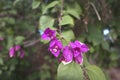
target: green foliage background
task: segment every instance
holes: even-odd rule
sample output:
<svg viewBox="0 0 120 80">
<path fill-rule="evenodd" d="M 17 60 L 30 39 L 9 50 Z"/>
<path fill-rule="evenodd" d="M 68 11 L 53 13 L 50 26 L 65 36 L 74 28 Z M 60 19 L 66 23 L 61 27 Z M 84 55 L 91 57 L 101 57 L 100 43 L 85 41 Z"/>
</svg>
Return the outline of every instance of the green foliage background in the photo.
<svg viewBox="0 0 120 80">
<path fill-rule="evenodd" d="M 57 69 L 59 62 L 59 61 L 52 56 L 51 53 L 46 50 L 48 47 L 48 42 L 45 42 L 40 39 L 40 34 L 37 30 L 44 30 L 48 27 L 53 28 L 58 30 L 58 26 L 62 26 L 62 34 L 68 43 L 69 42 L 77 39 L 87 44 L 90 48 L 90 49 L 89 53 L 86 53 L 87 59 L 88 59 L 90 63 L 100 66 L 103 69 L 107 69 L 111 67 L 119 67 L 120 65 L 120 49 L 120 19 L 119 0 L 64 0 L 64 5 L 61 1 L 63 0 L 0 0 L 0 37 L 2 37 L 5 39 L 2 41 L 0 41 L 0 46 L 2 46 L 2 48 L 0 48 L 0 80 L 56 80 Z M 18 44 L 22 46 L 22 47 L 25 51 L 25 56 L 22 60 L 18 57 L 13 58 L 9 58 L 9 48 L 14 45 L 18 45 Z M 103 30 L 109 28 L 110 32 L 107 36 L 103 35 Z M 61 17 L 62 17 L 62 21 L 60 22 L 57 20 Z M 95 7 L 99 14 L 97 15 L 96 16 Z M 99 71 L 99 69 L 94 66 L 97 69 L 92 73 L 96 73 L 96 70 Z M 60 15 L 61 11 L 61 6 L 63 7 L 62 10 L 62 15 Z M 92 70 L 88 67 L 88 73 Z M 100 15 L 101 20 L 98 19 L 98 15 Z M 89 78 L 94 78 L 93 76 Z M 66 42 L 62 41 L 65 43 L 66 46 Z"/>
</svg>

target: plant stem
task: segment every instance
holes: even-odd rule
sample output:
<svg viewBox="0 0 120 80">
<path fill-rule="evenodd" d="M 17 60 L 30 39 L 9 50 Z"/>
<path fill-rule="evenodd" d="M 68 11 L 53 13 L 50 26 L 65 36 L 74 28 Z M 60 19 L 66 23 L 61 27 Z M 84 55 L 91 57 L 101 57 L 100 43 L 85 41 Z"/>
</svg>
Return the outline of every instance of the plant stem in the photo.
<svg viewBox="0 0 120 80">
<path fill-rule="evenodd" d="M 92 2 L 89 2 L 89 3 L 93 8 L 97 16 L 99 21 L 101 21 L 101 18 L 95 6 Z"/>
<path fill-rule="evenodd" d="M 64 0 L 61 0 L 61 4 L 60 13 L 58 18 L 59 26 L 59 32 L 61 37 L 61 32 L 62 34 L 61 29 L 62 26 L 60 24 L 62 20 L 63 10 L 64 4 Z"/>
</svg>

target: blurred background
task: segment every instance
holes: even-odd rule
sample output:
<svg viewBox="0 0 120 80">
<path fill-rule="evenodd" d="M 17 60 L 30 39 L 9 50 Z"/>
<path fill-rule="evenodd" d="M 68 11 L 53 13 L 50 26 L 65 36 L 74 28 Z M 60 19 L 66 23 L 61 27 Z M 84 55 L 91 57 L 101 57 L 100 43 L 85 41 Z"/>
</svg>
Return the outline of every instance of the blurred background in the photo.
<svg viewBox="0 0 120 80">
<path fill-rule="evenodd" d="M 56 0 L 34 0 L 37 2 L 33 4 L 33 0 L 5 0 L 0 0 L 0 80 L 56 80 L 57 68 L 59 63 L 60 63 L 47 49 L 49 45 L 46 43 L 40 40 L 39 23 L 41 23 L 42 18 L 41 20 L 40 16 L 42 16 L 42 8 L 44 11 L 44 6 Z M 74 6 L 80 6 L 79 10 L 82 13 L 78 14 L 74 13 L 74 11 L 69 13 L 72 15 L 72 19 L 74 20 L 74 26 L 69 28 L 66 24 L 63 28 L 62 26 L 62 31 L 66 32 L 66 30 L 70 29 L 75 37 L 71 40 L 75 40 L 77 39 L 85 43 L 89 46 L 90 50 L 87 54 L 86 52 L 87 58 L 91 64 L 94 64 L 102 68 L 102 69 L 105 73 L 107 80 L 120 80 L 120 1 L 118 0 L 64 0 L 64 1 L 68 6 L 69 4 L 70 10 L 73 6 L 73 2 L 78 2 Z M 25 55 L 23 59 L 19 58 L 19 52 L 14 58 L 10 58 L 9 55 L 9 48 L 15 45 L 21 45 L 22 49 L 25 51 Z M 54 10 L 55 7 L 49 10 L 52 12 L 47 11 L 49 12 L 44 15 L 48 15 L 52 16 L 54 15 L 54 17 L 55 21 L 57 11 Z M 56 20 L 54 23 L 55 28 L 58 23 Z M 69 34 L 63 34 L 69 37 L 73 37 Z M 76 7 L 72 10 L 77 9 L 77 7 Z M 39 1 L 41 1 L 41 6 L 39 2 Z M 37 8 L 35 7 L 40 6 Z M 80 20 L 79 18 L 80 15 Z M 43 23 L 46 24 L 48 23 Z"/>
</svg>

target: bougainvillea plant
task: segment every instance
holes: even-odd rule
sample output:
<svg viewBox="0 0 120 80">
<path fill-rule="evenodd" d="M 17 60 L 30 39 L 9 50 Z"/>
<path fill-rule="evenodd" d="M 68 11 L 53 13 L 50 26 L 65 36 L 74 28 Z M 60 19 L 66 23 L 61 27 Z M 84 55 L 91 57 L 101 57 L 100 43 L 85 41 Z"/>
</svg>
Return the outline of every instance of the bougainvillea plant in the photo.
<svg viewBox="0 0 120 80">
<path fill-rule="evenodd" d="M 49 41 L 49 47 L 45 50 L 49 50 L 54 57 L 55 57 L 61 62 L 58 67 L 57 72 L 57 79 L 60 80 L 106 80 L 104 74 L 100 68 L 94 65 L 89 64 L 89 63 L 87 60 L 85 53 L 86 53 L 90 50 L 88 46 L 80 41 L 75 39 L 74 40 L 70 40 L 72 39 L 74 34 L 71 28 L 71 27 L 75 26 L 75 20 L 73 19 L 80 19 L 80 15 L 82 14 L 82 11 L 79 5 L 76 1 L 72 0 L 44 0 L 33 0 L 32 7 L 34 9 L 38 8 L 40 6 L 41 11 L 40 9 L 41 13 L 42 11 L 39 23 L 39 29 L 41 29 L 37 31 L 39 31 L 41 35 L 41 39 Z M 17 53 L 19 53 L 20 58 L 23 58 L 25 53 L 21 46 L 19 45 L 15 45 L 9 48 L 9 55 L 11 58 L 16 56 Z M 62 32 L 62 26 L 67 26 L 69 30 L 68 32 L 67 30 Z M 56 24 L 57 26 L 57 27 L 55 26 Z M 44 32 L 41 31 L 45 30 L 44 31 Z M 56 29 L 51 29 L 54 28 Z M 68 37 L 69 39 L 67 39 Z M 56 27 L 53 27 L 54 26 Z M 65 41 L 67 42 L 64 42 Z M 64 44 L 65 43 L 67 44 Z"/>
</svg>

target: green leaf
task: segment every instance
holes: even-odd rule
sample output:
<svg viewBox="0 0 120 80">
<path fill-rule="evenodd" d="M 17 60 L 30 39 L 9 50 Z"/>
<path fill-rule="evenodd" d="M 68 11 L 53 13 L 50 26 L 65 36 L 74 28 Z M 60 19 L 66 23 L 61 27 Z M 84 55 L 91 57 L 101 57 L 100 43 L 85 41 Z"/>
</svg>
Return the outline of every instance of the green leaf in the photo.
<svg viewBox="0 0 120 80">
<path fill-rule="evenodd" d="M 39 40 L 44 44 L 46 44 L 50 42 L 46 40 L 41 40 L 43 39 Z"/>
<path fill-rule="evenodd" d="M 80 15 L 82 14 L 82 10 L 79 4 L 75 2 L 76 3 L 68 4 L 67 3 L 67 8 L 66 12 L 71 15 L 78 19 L 80 19 Z"/>
<path fill-rule="evenodd" d="M 11 29 L 13 28 L 7 28 L 6 31 L 8 34 L 13 35 L 14 33 L 15 32 Z"/>
<path fill-rule="evenodd" d="M 13 3 L 14 7 L 20 0 L 15 0 Z"/>
<path fill-rule="evenodd" d="M 67 10 L 66 12 L 71 15 L 78 19 L 80 19 L 79 14 L 74 10 Z"/>
<path fill-rule="evenodd" d="M 60 1 L 54 1 L 52 2 L 46 6 L 46 9 L 52 8 L 52 7 L 56 6 L 59 2 Z"/>
<path fill-rule="evenodd" d="M 85 66 L 87 66 L 91 64 L 89 63 L 87 58 L 85 54 L 84 53 L 83 64 Z"/>
<path fill-rule="evenodd" d="M 86 72 L 90 80 L 106 80 L 105 76 L 102 70 L 98 67 L 94 65 L 90 65 L 86 67 Z"/>
<path fill-rule="evenodd" d="M 95 26 L 96 27 L 90 26 L 88 26 L 88 31 L 89 33 L 87 38 L 89 42 L 92 42 L 94 46 L 98 45 L 103 42 L 103 36 L 99 28 Z"/>
<path fill-rule="evenodd" d="M 15 19 L 10 17 L 6 17 L 4 18 L 3 19 L 3 20 L 10 24 L 15 24 Z"/>
<path fill-rule="evenodd" d="M 102 44 L 102 48 L 109 51 L 109 43 L 107 41 L 103 41 Z"/>
<path fill-rule="evenodd" d="M 15 15 L 17 15 L 17 10 L 10 10 L 9 13 Z M 14 19 L 14 18 L 13 17 L 13 19 Z"/>
<path fill-rule="evenodd" d="M 67 30 L 69 31 L 64 31 L 62 32 L 62 36 L 65 40 L 69 42 L 73 39 L 75 38 L 74 34 L 72 30 Z"/>
<path fill-rule="evenodd" d="M 2 70 L 0 70 L 0 76 L 2 74 Z"/>
<path fill-rule="evenodd" d="M 112 40 L 115 41 L 117 39 L 118 35 L 115 30 L 112 30 L 110 38 L 111 36 L 112 38 Z"/>
<path fill-rule="evenodd" d="M 94 47 L 91 46 L 90 49 L 90 53 L 93 53 L 95 51 Z"/>
<path fill-rule="evenodd" d="M 7 41 L 8 45 L 7 43 L 7 49 L 8 49 L 14 45 L 14 41 L 13 38 L 14 40 L 13 36 L 9 35 L 8 37 L 7 35 Z"/>
<path fill-rule="evenodd" d="M 83 80 L 83 72 L 79 64 L 75 63 L 76 62 L 72 62 L 70 63 L 66 65 L 65 65 L 62 63 L 60 64 L 58 68 L 57 73 L 58 80 Z"/>
<path fill-rule="evenodd" d="M 79 3 L 75 2 L 73 6 L 74 6 L 74 8 L 79 14 L 80 16 L 82 14 L 82 10 Z M 72 7 L 72 6 L 71 5 L 71 7 Z"/>
<path fill-rule="evenodd" d="M 32 9 L 34 9 L 38 8 L 41 2 L 39 1 L 41 0 L 33 0 L 32 5 Z"/>
<path fill-rule="evenodd" d="M 0 59 L 0 65 L 3 65 L 4 63 L 3 59 L 1 57 Z"/>
<path fill-rule="evenodd" d="M 62 20 L 60 24 L 58 25 L 66 25 L 71 24 L 69 25 L 74 26 L 74 21 L 72 17 L 68 15 L 66 15 L 62 17 Z"/>
<path fill-rule="evenodd" d="M 113 61 L 115 61 L 120 58 L 119 52 L 115 51 L 112 53 L 111 52 L 110 59 Z"/>
<path fill-rule="evenodd" d="M 54 1 L 52 2 L 45 7 L 43 11 L 43 15 L 44 14 L 48 11 L 47 10 L 57 5 L 58 3 L 59 5 L 59 1 Z"/>
<path fill-rule="evenodd" d="M 16 45 L 21 44 L 22 44 L 22 42 L 26 39 L 22 36 L 17 36 L 15 39 L 15 43 Z"/>
<path fill-rule="evenodd" d="M 39 21 L 39 26 L 41 30 L 44 30 L 48 27 L 52 28 L 53 30 L 54 20 L 55 22 L 54 18 L 53 18 L 49 16 L 41 16 L 40 20 Z"/>
</svg>

